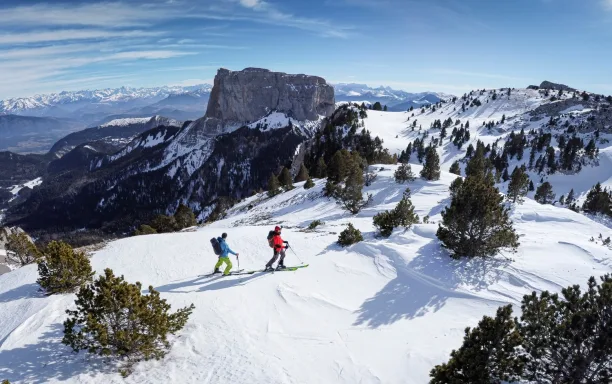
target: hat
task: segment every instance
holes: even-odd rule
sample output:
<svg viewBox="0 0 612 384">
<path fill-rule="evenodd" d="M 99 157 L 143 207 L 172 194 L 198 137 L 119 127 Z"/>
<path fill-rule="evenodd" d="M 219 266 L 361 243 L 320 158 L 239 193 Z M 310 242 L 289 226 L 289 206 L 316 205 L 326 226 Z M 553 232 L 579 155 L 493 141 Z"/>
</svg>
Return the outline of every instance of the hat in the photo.
<svg viewBox="0 0 612 384">
<path fill-rule="evenodd" d="M 223 233 L 222 236 L 222 238 L 227 238 L 227 233 Z"/>
<path fill-rule="evenodd" d="M 275 229 L 275 231 L 279 232 L 280 230 L 281 232 L 282 227 L 278 226 L 276 226 Z"/>
</svg>

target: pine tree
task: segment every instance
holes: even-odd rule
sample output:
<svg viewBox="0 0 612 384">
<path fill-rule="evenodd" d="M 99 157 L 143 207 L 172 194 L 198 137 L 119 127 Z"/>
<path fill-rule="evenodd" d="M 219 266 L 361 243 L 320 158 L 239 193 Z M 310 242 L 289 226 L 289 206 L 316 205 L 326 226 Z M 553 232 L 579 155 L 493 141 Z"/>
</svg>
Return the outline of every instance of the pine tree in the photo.
<svg viewBox="0 0 612 384">
<path fill-rule="evenodd" d="M 348 223 L 347 228 L 342 231 L 339 236 L 337 243 L 342 246 L 345 247 L 349 246 L 358 242 L 363 241 L 363 237 L 360 230 L 355 228 L 352 223 Z"/>
<path fill-rule="evenodd" d="M 432 181 L 435 180 L 439 180 L 440 176 L 440 161 L 439 157 L 435 148 L 428 148 L 424 166 L 420 174 L 424 179 Z"/>
<path fill-rule="evenodd" d="M 549 182 L 545 182 L 537 188 L 536 193 L 534 199 L 538 202 L 542 204 L 552 204 L 555 198 L 552 186 Z"/>
<path fill-rule="evenodd" d="M 329 179 L 337 183 L 341 182 L 345 178 L 347 174 L 348 164 L 348 160 L 350 156 L 346 150 L 339 150 L 333 155 L 327 168 L 327 174 Z"/>
<path fill-rule="evenodd" d="M 503 206 L 503 198 L 493 184 L 485 178 L 470 176 L 465 179 L 452 198 L 451 203 L 442 213 L 443 221 L 437 232 L 437 237 L 442 241 L 443 246 L 454 252 L 453 258 L 464 257 L 493 256 L 503 249 L 515 250 L 519 246 L 518 238 L 508 214 L 509 209 Z"/>
<path fill-rule="evenodd" d="M 372 109 L 378 111 L 382 111 L 382 107 L 381 103 L 377 101 L 378 102 L 375 102 Z"/>
<path fill-rule="evenodd" d="M 522 345 L 527 359 L 523 380 L 540 383 L 610 383 L 612 379 L 612 318 L 612 274 L 601 277 L 602 284 L 598 285 L 594 277 L 589 278 L 587 291 L 583 293 L 577 285 L 568 287 L 562 290 L 562 299 L 557 295 L 545 291 L 538 296 L 535 292 L 523 298 L 521 307 L 522 315 L 518 324 L 518 329 L 523 339 Z"/>
<path fill-rule="evenodd" d="M 304 185 L 304 189 L 309 189 L 315 186 L 315 185 L 312 179 L 309 177 Z"/>
<path fill-rule="evenodd" d="M 327 166 L 323 157 L 320 157 L 317 162 L 317 164 L 315 170 L 315 174 L 314 176 L 318 178 L 323 178 L 327 177 Z"/>
<path fill-rule="evenodd" d="M 300 169 L 297 176 L 296 177 L 295 182 L 300 182 L 305 181 L 309 179 L 309 174 L 307 168 L 306 168 L 303 163 L 300 167 Z"/>
<path fill-rule="evenodd" d="M 159 233 L 164 233 L 176 231 L 178 227 L 176 220 L 173 216 L 159 215 L 153 219 L 151 223 L 151 227 L 152 227 Z"/>
<path fill-rule="evenodd" d="M 294 188 L 293 183 L 293 179 L 289 170 L 285 167 L 283 167 L 279 179 L 279 181 L 281 185 L 286 191 L 290 190 Z"/>
<path fill-rule="evenodd" d="M 522 203 L 524 197 L 528 194 L 530 179 L 526 172 L 520 167 L 516 167 L 512 173 L 511 180 L 508 186 L 508 191 L 507 198 L 514 203 Z"/>
<path fill-rule="evenodd" d="M 396 170 L 394 174 L 394 176 L 396 183 L 400 183 L 402 184 L 406 182 L 411 182 L 415 180 L 416 178 L 412 171 L 411 166 L 408 164 L 401 164 Z"/>
<path fill-rule="evenodd" d="M 437 366 L 430 372 L 431 384 L 492 383 L 511 382 L 519 380 L 523 371 L 524 362 L 521 358 L 519 349 L 521 341 L 520 335 L 512 318 L 512 305 L 498 308 L 495 318 L 485 316 L 474 329 L 466 328 L 463 344 L 460 349 L 452 351 L 450 360 L 446 363 Z"/>
<path fill-rule="evenodd" d="M 607 190 L 602 188 L 601 184 L 597 183 L 588 193 L 585 201 L 582 208 L 585 211 L 589 213 L 600 213 L 612 216 L 612 194 Z"/>
<path fill-rule="evenodd" d="M 459 176 L 461 176 L 461 171 L 460 166 L 458 161 L 454 161 L 456 162 L 453 162 L 449 170 L 449 172 L 455 174 Z"/>
<path fill-rule="evenodd" d="M 504 168 L 504 170 L 502 174 L 502 179 L 505 183 L 506 182 L 510 179 L 510 177 L 508 173 L 508 168 Z"/>
<path fill-rule="evenodd" d="M 125 376 L 130 373 L 132 365 L 137 361 L 163 358 L 170 346 L 167 336 L 176 333 L 183 328 L 194 308 L 193 304 L 169 314 L 170 306 L 153 287 L 149 285 L 149 295 L 141 294 L 142 287 L 140 283 L 132 284 L 126 282 L 123 277 L 115 277 L 111 269 L 106 269 L 104 275 L 82 289 L 77 293 L 76 310 L 66 310 L 69 317 L 64 323 L 64 336 L 61 342 L 70 347 L 76 352 L 83 350 L 100 355 L 120 358 L 127 363 L 121 372 Z"/>
<path fill-rule="evenodd" d="M 183 204 L 179 204 L 179 206 L 174 216 L 177 225 L 177 229 L 180 230 L 186 228 L 192 227 L 197 225 L 197 221 L 193 212 L 190 208 Z"/>
<path fill-rule="evenodd" d="M 280 192 L 280 183 L 277 177 L 274 173 L 272 173 L 268 181 L 268 186 L 267 184 L 268 192 L 268 196 L 271 197 L 278 195 Z"/>
<path fill-rule="evenodd" d="M 566 202 L 568 205 L 574 202 L 575 198 L 575 193 L 573 189 L 574 188 L 572 188 L 569 193 L 566 199 Z"/>
<path fill-rule="evenodd" d="M 30 239 L 26 233 L 22 232 L 17 232 L 9 235 L 5 246 L 7 251 L 7 258 L 18 263 L 22 266 L 32 263 L 38 259 L 41 255 L 38 249 Z"/>
<path fill-rule="evenodd" d="M 369 194 L 368 198 L 364 200 L 362 191 L 364 186 L 364 181 L 362 169 L 357 162 L 354 161 L 349 164 L 348 175 L 345 182 L 345 185 L 337 190 L 337 196 L 339 200 L 350 213 L 355 214 L 359 213 L 361 209 L 371 202 L 372 198 Z"/>
<path fill-rule="evenodd" d="M 529 191 L 531 192 L 535 191 L 535 187 L 532 180 L 530 180 L 529 183 Z"/>
<path fill-rule="evenodd" d="M 153 234 L 157 234 L 158 232 L 152 227 L 148 225 L 144 224 L 134 231 L 134 236 L 147 235 Z"/>
<path fill-rule="evenodd" d="M 89 260 L 83 252 L 75 252 L 70 245 L 61 242 L 52 241 L 46 248 L 42 257 L 37 260 L 39 276 L 37 282 L 48 295 L 54 294 L 69 293 L 73 292 L 91 280 L 94 274 Z"/>
</svg>

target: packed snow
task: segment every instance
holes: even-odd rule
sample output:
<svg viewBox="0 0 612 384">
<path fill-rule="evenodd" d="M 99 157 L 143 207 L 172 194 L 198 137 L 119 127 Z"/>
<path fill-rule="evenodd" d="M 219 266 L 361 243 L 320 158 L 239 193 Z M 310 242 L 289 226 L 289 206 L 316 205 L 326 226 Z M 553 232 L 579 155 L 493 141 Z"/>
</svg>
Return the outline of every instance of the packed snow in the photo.
<svg viewBox="0 0 612 384">
<path fill-rule="evenodd" d="M 474 326 L 483 315 L 492 315 L 498 307 L 507 303 L 518 305 L 523 295 L 542 290 L 558 291 L 569 284 L 584 284 L 589 277 L 612 272 L 612 250 L 588 240 L 610 230 L 585 216 L 563 208 L 539 204 L 530 199 L 512 210 L 512 218 L 521 237 L 518 253 L 500 255 L 492 259 L 452 260 L 434 236 L 443 210 L 449 201 L 448 186 L 456 176 L 443 172 L 440 181 L 396 184 L 393 179 L 394 166 L 385 165 L 374 183 L 363 192 L 373 194 L 373 204 L 354 217 L 320 194 L 326 180 L 316 180 L 316 187 L 306 191 L 300 182 L 294 190 L 268 199 L 264 194 L 248 198 L 231 210 L 227 218 L 192 232 L 133 237 L 113 242 L 94 254 L 91 262 L 99 274 L 107 267 L 131 281 L 153 286 L 176 309 L 194 302 L 196 309 L 164 360 L 138 363 L 134 373 L 124 380 L 113 365 L 105 365 L 83 353 L 76 355 L 60 343 L 66 309 L 73 308 L 74 295 L 44 297 L 36 290 L 37 266 L 28 266 L 0 277 L 0 376 L 14 383 L 160 383 L 425 383 L 432 366 L 447 360 L 451 350 L 460 346 L 465 326 Z M 261 269 L 272 255 L 265 236 L 276 224 L 283 224 L 283 238 L 290 243 L 285 265 L 310 265 L 294 272 L 206 278 L 216 260 L 208 239 L 227 231 L 230 248 L 240 253 L 240 269 Z M 373 214 L 396 206 L 407 186 L 412 189 L 412 200 L 420 217 L 430 216 L 430 224 L 418 224 L 408 231 L 397 229 L 389 239 L 377 238 L 372 222 Z M 334 242 L 349 221 L 364 233 L 364 242 L 343 249 Z M 325 223 L 313 231 L 304 230 L 314 219 Z M 412 165 L 416 174 L 422 169 L 419 165 Z"/>
</svg>

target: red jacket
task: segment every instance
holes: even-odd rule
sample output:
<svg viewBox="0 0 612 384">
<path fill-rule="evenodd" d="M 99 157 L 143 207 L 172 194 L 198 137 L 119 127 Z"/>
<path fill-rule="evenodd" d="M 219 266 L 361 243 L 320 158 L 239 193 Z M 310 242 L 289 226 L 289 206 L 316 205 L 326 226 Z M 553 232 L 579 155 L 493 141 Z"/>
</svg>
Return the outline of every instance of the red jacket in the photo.
<svg viewBox="0 0 612 384">
<path fill-rule="evenodd" d="M 276 233 L 273 238 L 274 250 L 276 252 L 280 251 L 286 247 L 280 235 L 280 233 Z"/>
</svg>

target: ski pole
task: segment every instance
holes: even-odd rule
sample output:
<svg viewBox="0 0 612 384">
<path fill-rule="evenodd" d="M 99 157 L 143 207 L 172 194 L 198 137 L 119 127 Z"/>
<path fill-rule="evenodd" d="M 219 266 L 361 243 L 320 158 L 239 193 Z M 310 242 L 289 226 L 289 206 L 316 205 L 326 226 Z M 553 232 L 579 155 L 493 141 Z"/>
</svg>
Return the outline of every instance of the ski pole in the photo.
<svg viewBox="0 0 612 384">
<path fill-rule="evenodd" d="M 298 259 L 302 265 L 303 264 L 304 264 L 300 257 L 297 254 L 293 249 L 294 248 L 290 247 L 289 248 L 294 254 Z"/>
</svg>

